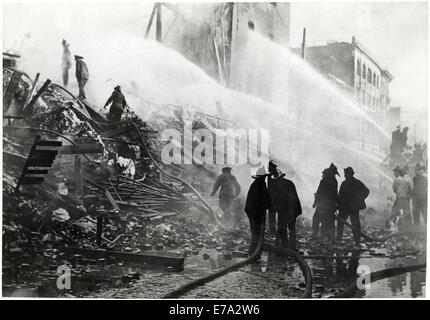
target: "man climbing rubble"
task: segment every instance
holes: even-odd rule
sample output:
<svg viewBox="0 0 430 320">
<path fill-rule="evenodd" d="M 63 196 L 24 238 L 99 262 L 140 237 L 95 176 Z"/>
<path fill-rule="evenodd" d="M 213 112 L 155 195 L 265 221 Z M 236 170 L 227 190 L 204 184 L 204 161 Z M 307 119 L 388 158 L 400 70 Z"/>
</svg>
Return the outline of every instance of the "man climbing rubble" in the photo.
<svg viewBox="0 0 430 320">
<path fill-rule="evenodd" d="M 81 99 L 86 99 L 86 96 L 84 88 L 89 78 L 89 74 L 88 69 L 86 63 L 82 60 L 85 59 L 81 56 L 75 55 L 76 69 L 76 76 L 78 83 L 79 89 L 79 93 L 78 98 Z"/>
<path fill-rule="evenodd" d="M 344 221 L 349 217 L 353 228 L 353 235 L 356 247 L 360 246 L 361 232 L 361 227 L 359 215 L 359 211 L 366 208 L 365 200 L 368 196 L 370 192 L 368 188 L 364 184 L 364 183 L 354 177 L 354 171 L 352 167 L 347 167 L 344 171 L 345 180 L 342 183 L 339 192 L 339 218 L 337 222 L 337 235 L 336 239 L 339 243 L 342 241 L 344 225 Z"/>
<path fill-rule="evenodd" d="M 267 174 L 264 167 L 262 167 L 257 170 L 256 175 L 252 176 L 254 180 L 249 189 L 246 200 L 245 211 L 248 217 L 252 236 L 250 246 L 248 251 L 248 255 L 251 256 L 257 248 L 258 241 L 260 237 L 264 238 L 264 228 L 266 216 L 266 211 L 270 206 L 270 197 L 265 182 Z M 260 251 L 256 258 L 260 258 L 261 251 Z M 263 235 L 260 235 L 262 231 Z"/>
<path fill-rule="evenodd" d="M 338 194 L 338 186 L 337 181 L 333 175 L 332 171 L 328 168 L 323 170 L 322 175 L 322 179 L 315 194 L 315 200 L 313 205 L 314 209 L 316 207 L 312 222 L 312 236 L 315 240 L 318 236 L 321 225 L 321 235 L 323 239 L 329 240 L 333 240 L 333 232 L 332 219 L 334 219 L 334 214 L 337 208 Z"/>
<path fill-rule="evenodd" d="M 127 103 L 124 96 L 121 91 L 121 88 L 118 84 L 114 89 L 113 93 L 111 95 L 108 99 L 104 106 L 105 109 L 110 103 L 112 105 L 111 106 L 109 110 L 108 119 L 109 120 L 115 122 L 121 121 L 122 114 L 127 105 Z"/>
<path fill-rule="evenodd" d="M 297 217 L 302 214 L 302 210 L 300 202 L 294 183 L 290 180 L 284 179 L 285 174 L 278 170 L 277 170 L 276 174 L 270 173 L 272 177 L 269 187 L 269 193 L 271 201 L 271 211 L 278 214 L 278 226 L 276 234 L 275 244 L 287 248 L 295 250 L 296 248 L 296 234 L 295 225 Z"/>
<path fill-rule="evenodd" d="M 63 50 L 62 61 L 61 68 L 62 66 L 62 73 L 63 85 L 66 86 L 68 85 L 69 73 L 69 68 L 70 70 L 72 64 L 71 57 L 70 49 L 69 48 L 70 44 L 64 39 L 62 41 Z"/>
<path fill-rule="evenodd" d="M 412 221 L 410 203 L 413 188 L 411 180 L 405 176 L 405 171 L 397 165 L 393 170 L 395 178 L 394 178 L 392 187 L 396 197 L 392 210 L 392 216 L 401 217 L 401 226 L 404 228 L 410 227 Z"/>
<path fill-rule="evenodd" d="M 424 165 L 420 163 L 417 163 L 415 170 L 416 175 L 413 179 L 412 201 L 413 207 L 414 225 L 419 226 L 420 224 L 421 214 L 426 224 L 427 212 L 427 184 L 428 186 L 427 176 L 425 172 L 426 169 Z"/>
<path fill-rule="evenodd" d="M 224 214 L 225 219 L 231 219 L 231 207 L 234 199 L 239 195 L 241 191 L 241 187 L 237 181 L 236 177 L 231 174 L 231 167 L 226 167 L 222 169 L 222 173 L 217 179 L 215 183 L 212 191 L 211 196 L 214 196 L 216 192 L 220 189 L 219 196 L 219 205 L 222 210 Z"/>
</svg>

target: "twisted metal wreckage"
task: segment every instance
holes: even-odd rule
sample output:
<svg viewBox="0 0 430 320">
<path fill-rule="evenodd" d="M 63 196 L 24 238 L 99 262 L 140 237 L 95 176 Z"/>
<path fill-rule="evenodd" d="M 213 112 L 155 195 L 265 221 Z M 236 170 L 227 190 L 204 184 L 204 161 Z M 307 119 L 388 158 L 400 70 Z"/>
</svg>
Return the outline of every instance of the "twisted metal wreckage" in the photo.
<svg viewBox="0 0 430 320">
<path fill-rule="evenodd" d="M 198 207 L 222 230 L 227 233 L 231 231 L 219 218 L 195 187 L 182 178 L 172 173 L 179 169 L 159 164 L 152 146 L 155 132 L 133 114 L 126 115 L 128 119 L 116 123 L 108 122 L 87 100 L 81 101 L 65 88 L 48 80 L 36 91 L 39 74 L 33 82 L 25 73 L 9 68 L 3 68 L 4 106 L 7 122 L 4 126 L 4 142 L 19 149 L 23 142 L 33 136 L 35 140 L 27 156 L 3 149 L 5 162 L 25 162 L 24 168 L 16 183 L 12 196 L 19 194 L 21 186 L 39 184 L 44 182 L 50 166 L 58 154 L 75 156 L 74 165 L 75 193 L 85 201 L 97 201 L 103 196 L 111 206 L 113 210 L 104 209 L 104 213 L 94 212 L 101 217 L 116 216 L 125 221 L 124 209 L 140 216 L 149 217 L 158 215 L 181 214 L 181 207 L 192 205 Z M 256 250 L 251 256 L 219 271 L 193 281 L 164 295 L 163 298 L 177 298 L 197 287 L 253 262 L 262 248 L 294 259 L 300 266 L 305 281 L 304 298 L 312 297 L 312 273 L 305 259 L 333 259 L 333 256 L 304 256 L 294 251 L 278 247 L 266 242 L 260 237 Z M 141 169 L 145 165 L 147 174 L 143 174 L 141 179 L 134 179 L 116 172 L 109 171 L 106 165 L 98 159 L 91 159 L 90 155 L 103 153 L 110 142 L 116 145 L 139 146 L 142 160 Z M 65 248 L 65 252 L 70 252 L 102 257 L 115 254 L 121 259 L 133 261 L 172 266 L 178 271 L 183 269 L 184 258 L 155 255 L 126 253 L 112 250 L 120 236 L 112 241 L 102 236 L 102 225 L 98 223 L 97 234 L 98 243 L 101 239 L 108 243 L 108 249 L 89 250 L 81 248 Z M 370 274 L 370 281 L 375 281 L 401 273 L 424 268 L 425 264 L 389 269 Z M 70 112 L 82 121 L 75 135 L 70 134 L 69 124 L 58 122 L 58 114 L 70 116 Z M 74 223 L 89 215 L 83 213 L 76 201 L 68 204 L 63 200 L 57 200 L 66 208 L 80 213 Z M 351 297 L 358 289 L 355 281 L 336 297 Z M 98 168 L 84 177 L 82 170 L 81 155 L 87 160 L 88 166 Z M 37 191 L 48 197 L 53 196 L 50 192 L 34 185 Z M 383 242 L 389 238 L 377 239 L 362 234 L 367 240 Z M 21 142 L 12 142 L 13 138 L 22 137 Z M 50 140 L 41 138 L 41 133 L 47 135 Z M 351 256 L 340 256 L 335 258 L 349 259 Z M 55 130 L 47 126 L 50 120 Z M 67 141 L 71 145 L 63 145 L 63 141 Z M 13 104 L 13 99 L 19 103 Z M 16 105 L 22 105 L 17 110 Z"/>
</svg>

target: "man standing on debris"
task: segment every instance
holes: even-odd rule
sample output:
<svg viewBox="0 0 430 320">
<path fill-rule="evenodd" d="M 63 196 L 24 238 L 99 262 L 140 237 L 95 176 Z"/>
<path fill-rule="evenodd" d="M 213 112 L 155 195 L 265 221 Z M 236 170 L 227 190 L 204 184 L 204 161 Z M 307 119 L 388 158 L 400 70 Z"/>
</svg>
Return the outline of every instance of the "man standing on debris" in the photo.
<svg viewBox="0 0 430 320">
<path fill-rule="evenodd" d="M 426 223 L 427 211 L 427 186 L 428 182 L 427 180 L 427 176 L 425 172 L 425 166 L 420 163 L 417 163 L 415 170 L 416 175 L 413 179 L 413 183 L 412 198 L 413 207 L 414 225 L 416 226 L 420 226 L 420 219 L 422 214 L 425 223 Z"/>
<path fill-rule="evenodd" d="M 121 117 L 123 112 L 127 105 L 127 103 L 124 96 L 121 91 L 121 88 L 118 84 L 114 89 L 113 93 L 111 95 L 105 104 L 104 107 L 105 109 L 110 103 L 111 105 L 108 116 L 108 120 L 116 122 L 121 121 Z"/>
<path fill-rule="evenodd" d="M 334 211 L 326 211 L 326 215 L 324 217 L 322 228 L 323 237 L 327 241 L 332 243 L 335 239 L 335 220 Z M 331 185 L 331 196 L 334 202 L 334 185 L 336 190 L 336 194 L 337 196 L 338 183 L 336 177 L 336 175 L 340 176 L 337 168 L 332 162 L 327 170 L 327 175 Z M 332 210 L 332 208 L 329 209 Z"/>
<path fill-rule="evenodd" d="M 393 170 L 395 178 L 392 185 L 393 191 L 396 195 L 396 199 L 393 205 L 392 212 L 392 216 L 401 216 L 402 218 L 401 223 L 403 227 L 409 227 L 412 221 L 410 205 L 410 201 L 412 193 L 413 187 L 411 180 L 405 176 L 405 170 L 397 166 Z"/>
<path fill-rule="evenodd" d="M 368 188 L 359 180 L 354 177 L 354 171 L 352 167 L 347 167 L 344 171 L 345 180 L 342 183 L 339 192 L 339 218 L 337 222 L 337 236 L 336 240 L 340 242 L 342 241 L 344 225 L 344 221 L 349 217 L 353 228 L 353 235 L 356 247 L 360 245 L 361 233 L 361 227 L 359 215 L 359 211 L 366 208 L 365 200 L 368 196 L 370 192 Z"/>
<path fill-rule="evenodd" d="M 62 42 L 63 49 L 62 62 L 62 71 L 63 85 L 66 86 L 68 85 L 69 74 L 69 70 L 71 67 L 72 62 L 71 59 L 71 54 L 69 49 L 70 43 L 69 45 L 65 39 L 63 39 Z"/>
<path fill-rule="evenodd" d="M 265 178 L 267 174 L 264 167 L 262 167 L 257 170 L 256 175 L 252 177 L 254 180 L 249 189 L 246 200 L 245 211 L 248 217 L 252 236 L 250 246 L 248 251 L 248 255 L 251 256 L 257 248 L 258 240 L 264 237 L 264 228 L 266 216 L 266 211 L 270 206 L 270 197 L 265 182 Z M 258 259 L 261 253 L 261 249 L 257 257 Z"/>
<path fill-rule="evenodd" d="M 271 201 L 271 210 L 276 213 L 278 213 L 278 226 L 276 235 L 275 244 L 295 250 L 296 248 L 296 234 L 295 225 L 297 217 L 303 212 L 301 206 L 294 183 L 288 179 L 284 179 L 285 174 L 278 170 L 276 174 L 269 173 L 273 177 L 269 186 L 269 193 Z"/>
<path fill-rule="evenodd" d="M 334 214 L 337 208 L 338 194 L 338 186 L 336 178 L 333 175 L 331 170 L 328 168 L 323 170 L 322 174 L 322 179 L 315 194 L 314 208 L 316 207 L 312 222 L 312 236 L 314 239 L 318 237 L 318 233 L 321 225 L 321 234 L 323 239 L 333 240 L 333 236 L 332 223 L 331 223 L 334 218 Z"/>
<path fill-rule="evenodd" d="M 88 69 L 86 63 L 82 60 L 85 59 L 81 56 L 75 55 L 76 69 L 76 76 L 78 83 L 79 89 L 79 93 L 78 98 L 81 99 L 86 99 L 84 88 L 89 78 L 89 74 Z"/>
<path fill-rule="evenodd" d="M 231 219 L 231 206 L 235 197 L 236 197 L 240 194 L 241 188 L 237 181 L 236 177 L 231 174 L 231 167 L 226 167 L 222 169 L 222 173 L 217 179 L 215 183 L 212 191 L 211 196 L 214 196 L 216 192 L 220 189 L 219 196 L 219 205 L 224 213 L 224 219 Z"/>
</svg>

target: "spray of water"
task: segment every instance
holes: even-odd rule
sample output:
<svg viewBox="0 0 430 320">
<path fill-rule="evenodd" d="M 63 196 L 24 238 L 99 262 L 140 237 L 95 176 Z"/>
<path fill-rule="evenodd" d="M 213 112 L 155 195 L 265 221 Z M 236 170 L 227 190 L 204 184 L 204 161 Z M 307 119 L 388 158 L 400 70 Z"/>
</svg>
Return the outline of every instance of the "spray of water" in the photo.
<svg viewBox="0 0 430 320">
<path fill-rule="evenodd" d="M 217 111 L 214 101 L 221 101 L 226 117 L 233 120 L 243 128 L 270 129 L 270 156 L 281 160 L 285 168 L 292 169 L 304 184 L 298 188 L 304 201 L 310 203 L 322 169 L 334 162 L 341 167 L 352 166 L 360 173 L 371 171 L 380 177 L 384 175 L 377 167 L 375 159 L 355 147 L 354 140 L 356 133 L 351 130 L 351 121 L 360 121 L 374 126 L 383 135 L 388 136 L 373 120 L 337 89 L 308 65 L 286 49 L 258 35 L 250 34 L 246 47 L 240 53 L 236 73 L 236 90 L 223 88 L 202 70 L 177 52 L 153 41 L 146 41 L 139 37 L 119 35 L 93 36 L 89 34 L 79 47 L 79 52 L 74 52 L 73 42 L 71 47 L 72 53 L 83 55 L 89 67 L 90 77 L 87 87 L 89 101 L 102 106 L 115 85 L 120 83 L 131 107 L 144 119 L 148 119 L 154 110 L 144 101 L 151 101 L 157 104 L 174 104 L 192 107 L 214 115 Z M 32 75 L 41 71 L 43 76 L 60 83 L 61 72 L 60 68 L 61 52 L 59 42 L 60 36 L 55 36 L 51 43 L 37 47 L 37 55 L 32 45 L 22 50 L 23 58 L 22 68 Z M 248 168 L 240 179 L 245 188 L 251 181 Z M 69 89 L 77 91 L 77 85 L 73 80 Z"/>
</svg>

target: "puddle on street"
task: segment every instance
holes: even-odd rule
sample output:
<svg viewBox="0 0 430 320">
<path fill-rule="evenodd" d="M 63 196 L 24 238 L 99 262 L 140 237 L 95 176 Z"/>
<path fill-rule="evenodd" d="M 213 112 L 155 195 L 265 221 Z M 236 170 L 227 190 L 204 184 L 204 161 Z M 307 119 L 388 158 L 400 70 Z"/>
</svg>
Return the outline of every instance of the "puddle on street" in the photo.
<svg viewBox="0 0 430 320">
<path fill-rule="evenodd" d="M 178 273 L 166 268 L 153 268 L 141 265 L 118 262 L 111 263 L 103 261 L 96 261 L 92 264 L 79 264 L 72 267 L 71 290 L 64 291 L 57 289 L 56 283 L 58 278 L 55 269 L 39 272 L 35 271 L 29 271 L 29 278 L 22 277 L 20 282 L 25 284 L 15 283 L 10 277 L 3 281 L 3 295 L 11 297 L 85 297 L 97 292 L 114 288 L 122 288 L 130 284 L 141 275 L 160 273 L 182 275 L 189 281 L 202 277 L 235 263 L 245 258 L 237 254 L 227 255 L 215 249 L 202 248 L 199 252 L 191 253 L 185 257 L 184 270 Z M 359 254 L 368 256 L 367 252 L 350 252 L 345 251 L 337 254 L 357 256 L 357 258 L 331 260 L 307 259 L 312 271 L 314 287 L 314 297 L 328 297 L 340 292 L 356 278 L 358 265 L 368 265 L 372 272 L 389 268 L 416 264 L 425 260 L 425 256 L 391 258 L 381 257 L 359 258 Z M 265 280 L 269 285 L 275 281 L 293 289 L 304 290 L 304 281 L 302 273 L 297 263 L 284 257 L 280 257 L 273 253 L 263 252 L 260 262 L 251 264 L 241 268 L 243 272 Z M 366 289 L 357 291 L 354 297 L 361 298 L 416 297 L 423 297 L 425 293 L 425 270 L 420 270 L 403 274 L 371 283 Z M 372 252 L 377 255 L 386 252 Z M 304 254 L 312 254 L 307 250 Z M 75 277 L 76 271 L 81 273 Z M 158 285 L 163 287 L 163 282 Z"/>
</svg>

